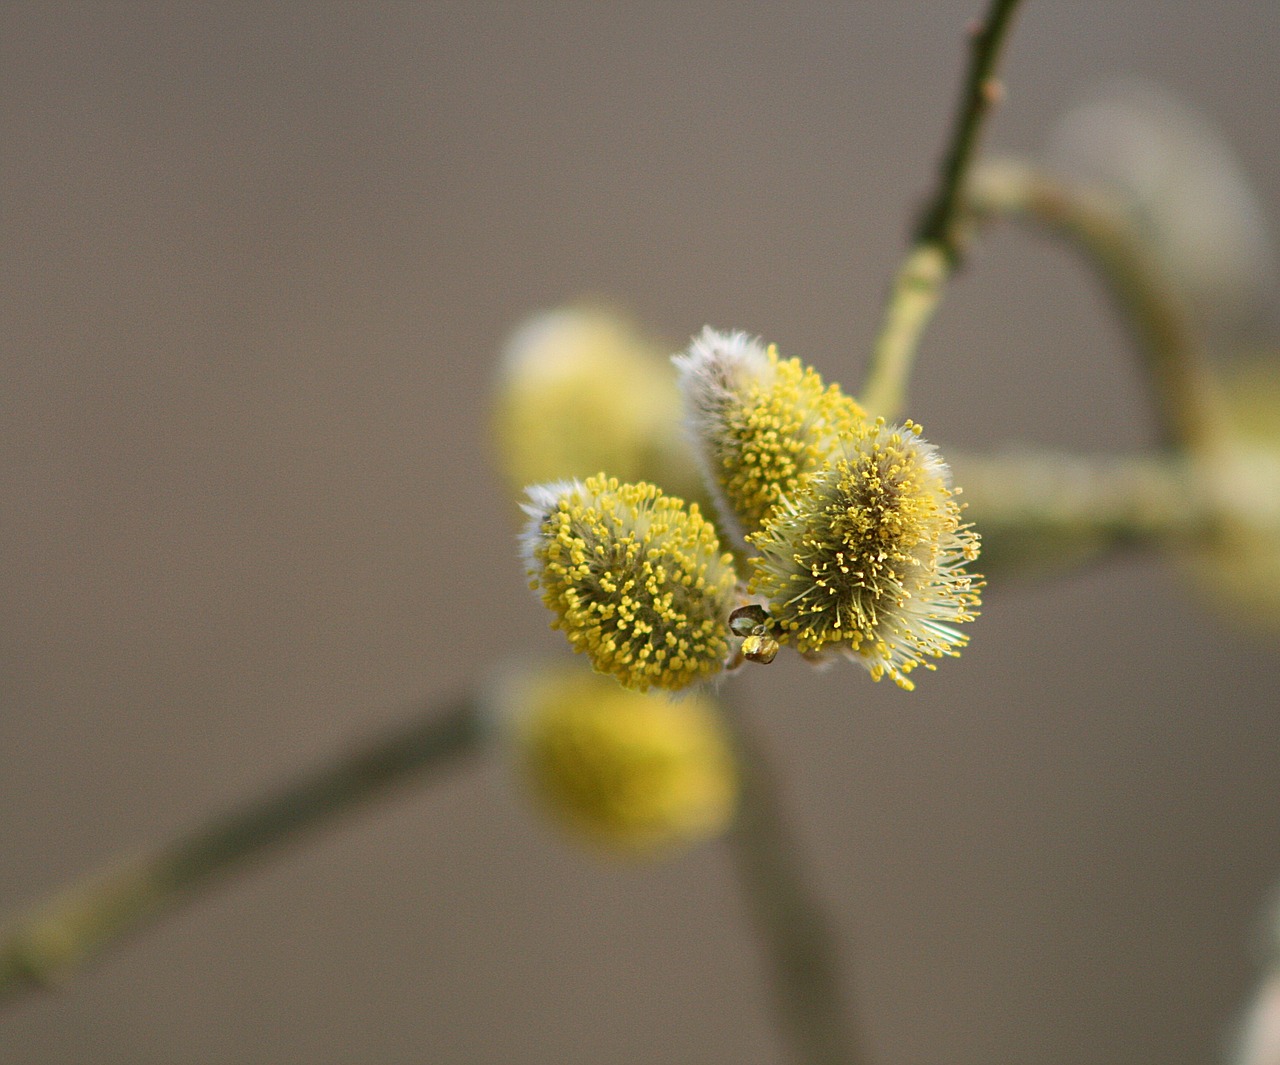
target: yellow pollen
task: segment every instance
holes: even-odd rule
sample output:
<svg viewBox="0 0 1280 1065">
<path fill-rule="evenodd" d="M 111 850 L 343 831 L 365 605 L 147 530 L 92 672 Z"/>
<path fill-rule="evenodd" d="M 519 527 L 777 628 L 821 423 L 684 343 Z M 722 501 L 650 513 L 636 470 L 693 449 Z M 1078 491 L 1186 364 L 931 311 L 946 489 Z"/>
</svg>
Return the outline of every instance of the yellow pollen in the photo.
<svg viewBox="0 0 1280 1065">
<path fill-rule="evenodd" d="M 721 552 L 714 528 L 694 508 L 646 483 L 624 484 L 600 475 L 567 489 L 554 507 L 535 517 L 530 529 L 535 585 L 575 650 L 587 654 L 597 669 L 615 676 L 624 686 L 643 691 L 652 686 L 675 690 L 718 673 L 729 653 L 727 622 L 736 581 L 731 556 Z M 664 649 L 674 642 L 689 652 L 675 660 Z"/>
</svg>

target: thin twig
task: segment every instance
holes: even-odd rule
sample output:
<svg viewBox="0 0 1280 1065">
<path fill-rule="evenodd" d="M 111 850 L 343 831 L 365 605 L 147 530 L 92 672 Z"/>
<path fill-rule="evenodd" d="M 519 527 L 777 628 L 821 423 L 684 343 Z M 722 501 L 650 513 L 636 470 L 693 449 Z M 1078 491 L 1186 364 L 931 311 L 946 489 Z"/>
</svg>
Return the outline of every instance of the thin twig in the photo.
<svg viewBox="0 0 1280 1065">
<path fill-rule="evenodd" d="M 284 788 L 151 851 L 109 867 L 74 884 L 13 922 L 0 936 L 0 999 L 10 998 L 22 990 L 61 983 L 98 952 L 203 887 L 269 849 L 342 814 L 398 784 L 429 770 L 438 770 L 479 745 L 486 733 L 484 717 L 473 703 L 465 701 L 444 711 L 433 710 Z"/>
<path fill-rule="evenodd" d="M 1177 456 L 1089 456 L 1020 449 L 999 455 L 949 454 L 950 464 L 962 488 L 967 517 L 982 531 L 983 567 L 987 574 L 1040 576 L 1079 568 L 1082 564 L 1124 548 L 1192 549 L 1204 546 L 1227 518 L 1194 465 Z M 1235 520 L 1246 521 L 1251 515 L 1241 512 Z"/>
<path fill-rule="evenodd" d="M 874 347 L 866 381 L 860 397 L 870 413 L 896 419 L 904 401 L 906 384 L 923 331 L 936 311 L 945 285 L 961 258 L 962 246 L 959 223 L 963 188 L 987 115 L 1003 93 L 994 71 L 1020 0 L 992 0 L 986 19 L 972 33 L 970 61 L 953 126 L 949 147 L 943 158 L 938 185 L 925 210 L 911 248 L 893 284 L 882 327 Z"/>
<path fill-rule="evenodd" d="M 1038 224 L 1072 242 L 1099 271 L 1145 360 L 1156 403 L 1163 443 L 1170 446 L 1204 447 L 1214 442 L 1225 423 L 1216 384 L 1208 370 L 1203 347 L 1180 296 L 1129 213 L 1102 191 L 1062 181 L 1030 164 L 1014 160 L 999 160 L 977 167 L 966 191 L 966 205 L 978 221 L 1005 216 Z"/>
<path fill-rule="evenodd" d="M 727 842 L 768 961 L 774 997 L 782 1025 L 800 1065 L 858 1065 L 864 1060 L 849 1012 L 842 1003 L 841 986 L 849 960 L 848 944 L 837 944 L 829 920 L 804 877 L 798 845 L 787 828 L 774 775 L 744 721 L 739 707 L 727 706 L 725 716 L 735 748 L 742 782 L 739 813 Z"/>
</svg>

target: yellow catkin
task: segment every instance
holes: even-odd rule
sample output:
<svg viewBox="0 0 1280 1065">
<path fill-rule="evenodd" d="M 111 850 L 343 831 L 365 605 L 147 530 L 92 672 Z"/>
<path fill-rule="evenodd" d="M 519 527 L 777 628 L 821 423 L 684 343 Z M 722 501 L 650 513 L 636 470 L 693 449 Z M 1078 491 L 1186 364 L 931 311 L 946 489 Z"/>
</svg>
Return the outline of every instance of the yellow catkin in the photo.
<svg viewBox="0 0 1280 1065">
<path fill-rule="evenodd" d="M 834 384 L 825 386 L 819 374 L 796 359 L 780 360 L 775 346 L 770 346 L 766 355 L 774 372 L 769 380 L 753 382 L 746 390 L 740 407 L 726 412 L 723 440 L 717 441 L 723 489 L 746 529 L 758 529 L 781 498 L 796 487 L 801 477 L 817 468 L 829 452 L 833 439 L 854 432 L 863 415 L 861 409 Z"/>
<path fill-rule="evenodd" d="M 968 638 L 953 626 L 975 618 L 980 580 L 962 569 L 978 555 L 978 537 L 962 523 L 945 464 L 910 421 L 898 429 L 878 421 L 845 444 L 841 456 L 805 478 L 748 542 L 759 552 L 748 589 L 766 599 L 778 640 L 812 656 L 838 652 L 862 663 L 877 681 L 887 674 L 904 689 L 914 687 L 906 675 L 929 658 L 957 654 Z"/>
<path fill-rule="evenodd" d="M 1253 360 L 1240 360 L 1219 370 L 1219 387 L 1229 417 L 1216 450 L 1198 459 L 1207 496 L 1216 512 L 1211 536 L 1180 553 L 1180 559 L 1211 602 L 1229 622 L 1241 628 L 1280 634 L 1280 358 L 1275 351 Z"/>
<path fill-rule="evenodd" d="M 641 335 L 630 322 L 604 310 L 568 307 L 533 315 L 512 334 L 504 351 L 497 380 L 492 424 L 498 461 L 511 486 L 521 493 L 526 485 L 589 475 L 603 468 L 624 482 L 647 480 L 683 498 L 697 498 L 702 486 L 694 457 L 684 445 L 680 400 L 673 369 L 661 345 Z"/>
<path fill-rule="evenodd" d="M 688 419 L 708 477 L 724 516 L 737 526 L 733 531 L 744 536 L 759 529 L 775 505 L 834 452 L 840 440 L 859 432 L 866 418 L 862 408 L 835 385 L 825 385 L 819 374 L 796 359 L 781 359 L 775 347 L 766 348 L 743 334 L 720 334 L 707 329 L 677 361 Z"/>
<path fill-rule="evenodd" d="M 722 551 L 714 528 L 697 509 L 647 483 L 625 484 L 602 475 L 587 480 L 531 489 L 524 548 L 531 584 L 556 616 L 552 626 L 563 630 L 575 650 L 587 655 L 597 670 L 613 675 L 624 686 L 642 691 L 654 686 L 675 691 L 720 672 L 729 653 L 728 613 L 732 610 L 736 579 L 731 556 Z"/>
<path fill-rule="evenodd" d="M 609 850 L 637 855 L 654 854 L 714 836 L 728 826 L 737 794 L 736 771 L 716 706 L 710 698 L 694 693 L 675 700 L 661 694 L 626 691 L 609 678 L 570 667 L 545 671 L 529 689 L 526 705 L 520 708 L 517 750 L 522 774 L 538 804 L 570 833 Z"/>
</svg>

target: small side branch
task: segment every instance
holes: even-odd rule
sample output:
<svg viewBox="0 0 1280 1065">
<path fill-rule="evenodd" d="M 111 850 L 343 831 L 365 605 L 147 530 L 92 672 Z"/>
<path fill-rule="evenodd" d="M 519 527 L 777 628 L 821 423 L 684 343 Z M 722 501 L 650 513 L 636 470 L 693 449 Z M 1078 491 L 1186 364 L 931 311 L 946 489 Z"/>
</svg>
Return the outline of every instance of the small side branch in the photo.
<svg viewBox="0 0 1280 1065">
<path fill-rule="evenodd" d="M 1196 334 L 1183 302 L 1128 213 L 1101 191 L 1065 182 L 1025 162 L 999 159 L 977 168 L 966 192 L 967 206 L 978 221 L 1007 217 L 1036 224 L 1070 241 L 1084 254 L 1106 283 L 1145 360 L 1165 445 L 1203 448 L 1215 442 L 1224 421 L 1216 385 L 1206 366 L 1201 340 Z"/>
<path fill-rule="evenodd" d="M 984 565 L 989 574 L 1041 576 L 1067 570 L 1125 547 L 1192 549 L 1206 545 L 1226 520 L 1248 521 L 1250 514 L 1228 515 L 1210 493 L 1202 470 L 1175 456 L 1081 456 L 1061 453 L 1019 450 L 1000 455 L 951 454 L 951 461 L 967 507 L 965 514 L 982 532 Z"/>
<path fill-rule="evenodd" d="M 924 212 L 911 249 L 894 282 L 881 331 L 874 346 L 869 371 L 860 399 L 871 413 L 893 420 L 898 416 L 905 399 L 906 384 L 923 331 L 937 309 L 945 285 L 962 256 L 961 211 L 964 187 L 987 115 L 1003 93 L 994 71 L 1021 0 L 993 0 L 985 20 L 973 31 L 970 60 L 949 145 L 943 158 L 938 185 Z"/>
<path fill-rule="evenodd" d="M 487 732 L 483 716 L 472 702 L 463 702 L 443 712 L 434 710 L 285 788 L 156 849 L 103 870 L 69 887 L 13 922 L 0 935 L 0 1001 L 25 989 L 59 984 L 101 950 L 218 878 L 273 848 L 418 775 L 439 770 L 480 745 Z"/>
</svg>

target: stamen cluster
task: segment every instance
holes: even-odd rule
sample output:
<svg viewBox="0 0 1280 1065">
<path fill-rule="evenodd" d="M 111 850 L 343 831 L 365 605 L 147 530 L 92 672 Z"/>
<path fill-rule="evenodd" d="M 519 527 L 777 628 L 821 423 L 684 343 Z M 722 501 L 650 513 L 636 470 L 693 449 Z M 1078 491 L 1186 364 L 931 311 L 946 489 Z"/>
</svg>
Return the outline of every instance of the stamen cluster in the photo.
<svg viewBox="0 0 1280 1065">
<path fill-rule="evenodd" d="M 864 663 L 876 681 L 886 674 L 907 690 L 914 686 L 906 675 L 928 658 L 957 654 L 968 638 L 952 626 L 973 619 L 978 600 L 974 579 L 961 568 L 978 556 L 978 538 L 961 521 L 945 465 L 912 422 L 893 430 L 880 421 L 843 443 L 841 456 L 825 464 L 769 515 L 763 529 L 747 538 L 759 555 L 753 559 L 750 591 L 766 599 L 779 639 L 812 656 L 836 650 Z"/>
<path fill-rule="evenodd" d="M 697 692 L 678 699 L 654 692 L 644 694 L 625 690 L 605 676 L 564 666 L 544 670 L 523 685 L 513 734 L 523 778 L 538 802 L 567 830 L 606 849 L 643 856 L 713 836 L 724 828 L 733 813 L 738 790 L 733 756 L 715 701 Z"/>
<path fill-rule="evenodd" d="M 739 539 L 759 529 L 772 508 L 797 485 L 800 478 L 816 469 L 842 438 L 854 433 L 866 414 L 835 385 L 825 386 L 817 373 L 796 359 L 781 360 L 775 346 L 766 347 L 742 333 L 720 334 L 708 328 L 692 344 L 688 353 L 675 358 L 685 402 L 686 413 L 705 475 L 715 495 L 722 518 Z"/>
<path fill-rule="evenodd" d="M 713 525 L 701 516 L 696 504 L 687 506 L 649 483 L 624 484 L 602 475 L 575 482 L 530 489 L 524 547 L 532 587 L 541 591 L 543 602 L 557 615 L 553 625 L 563 630 L 576 650 L 587 653 L 598 671 L 613 674 L 624 686 L 642 691 L 652 686 L 675 690 L 719 672 L 729 652 L 728 615 L 733 607 L 736 579 L 731 556 L 722 553 Z"/>
</svg>

